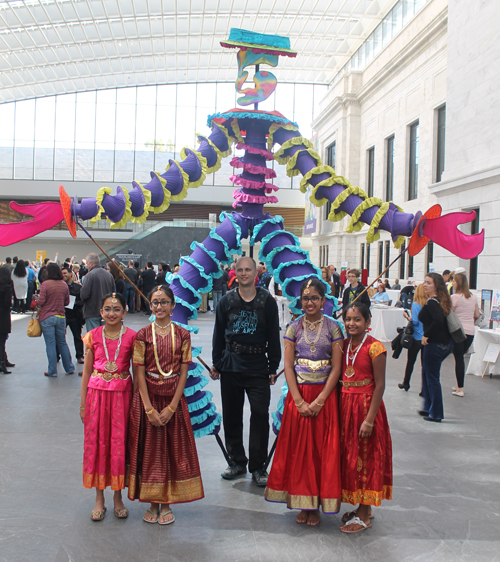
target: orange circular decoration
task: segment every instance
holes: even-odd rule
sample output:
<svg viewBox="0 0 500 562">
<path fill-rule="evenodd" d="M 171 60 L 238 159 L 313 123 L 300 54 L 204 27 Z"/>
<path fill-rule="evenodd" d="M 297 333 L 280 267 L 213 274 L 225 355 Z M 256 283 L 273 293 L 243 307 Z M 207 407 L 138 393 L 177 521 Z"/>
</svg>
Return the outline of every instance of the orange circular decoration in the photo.
<svg viewBox="0 0 500 562">
<path fill-rule="evenodd" d="M 419 234 L 419 227 L 422 221 L 426 219 L 432 219 L 441 216 L 442 208 L 438 203 L 426 211 L 423 215 L 418 222 L 416 227 L 413 232 L 410 241 L 408 251 L 411 256 L 415 256 L 426 246 L 430 239 L 427 237 Z"/>
<path fill-rule="evenodd" d="M 65 221 L 66 224 L 70 233 L 73 238 L 77 238 L 76 228 L 76 224 L 72 216 L 71 211 L 71 199 L 66 192 L 63 186 L 59 184 L 59 195 Z"/>
</svg>

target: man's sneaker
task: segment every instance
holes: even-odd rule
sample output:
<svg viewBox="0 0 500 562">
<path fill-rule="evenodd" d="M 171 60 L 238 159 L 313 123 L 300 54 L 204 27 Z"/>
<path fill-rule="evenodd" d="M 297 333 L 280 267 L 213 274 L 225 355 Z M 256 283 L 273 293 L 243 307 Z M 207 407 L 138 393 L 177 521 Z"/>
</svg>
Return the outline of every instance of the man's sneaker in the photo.
<svg viewBox="0 0 500 562">
<path fill-rule="evenodd" d="M 268 478 L 268 474 L 265 470 L 261 469 L 258 469 L 252 473 L 252 479 L 258 487 L 266 487 L 267 485 Z"/>
<path fill-rule="evenodd" d="M 232 464 L 234 465 L 229 465 L 221 475 L 222 479 L 230 480 L 234 479 L 239 476 L 247 473 L 247 471 L 246 467 L 238 466 L 240 465 Z"/>
</svg>

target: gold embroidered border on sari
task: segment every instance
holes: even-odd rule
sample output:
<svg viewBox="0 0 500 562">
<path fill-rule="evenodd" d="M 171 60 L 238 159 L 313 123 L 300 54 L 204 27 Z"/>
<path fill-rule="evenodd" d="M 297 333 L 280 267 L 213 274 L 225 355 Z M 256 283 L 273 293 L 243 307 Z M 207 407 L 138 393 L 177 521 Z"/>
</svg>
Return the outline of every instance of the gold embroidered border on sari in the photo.
<svg viewBox="0 0 500 562">
<path fill-rule="evenodd" d="M 378 491 L 358 489 L 357 491 L 342 490 L 342 502 L 351 503 L 349 504 L 355 505 L 359 503 L 366 505 L 380 506 L 383 499 L 384 500 L 392 500 L 392 486 L 388 486 L 384 485 L 382 491 Z"/>
<path fill-rule="evenodd" d="M 341 503 L 340 499 L 325 499 L 314 496 L 292 495 L 285 491 L 279 491 L 267 488 L 265 490 L 265 499 L 272 502 L 286 503 L 288 508 L 292 509 L 309 510 L 318 510 L 320 505 L 324 513 L 339 513 Z"/>
<path fill-rule="evenodd" d="M 146 483 L 141 481 L 141 478 L 134 475 L 129 475 L 128 489 L 134 492 L 137 488 L 139 493 L 135 495 L 143 502 L 160 503 L 181 503 L 193 501 L 200 499 L 204 497 L 204 492 L 201 477 L 195 477 L 187 480 L 179 481 L 169 481 L 162 483 Z"/>
</svg>

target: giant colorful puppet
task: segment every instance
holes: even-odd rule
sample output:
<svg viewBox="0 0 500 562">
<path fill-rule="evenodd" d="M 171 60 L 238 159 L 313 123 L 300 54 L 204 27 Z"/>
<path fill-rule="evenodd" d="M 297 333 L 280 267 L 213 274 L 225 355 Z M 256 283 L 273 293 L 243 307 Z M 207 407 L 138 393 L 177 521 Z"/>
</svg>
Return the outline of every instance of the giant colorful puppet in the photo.
<svg viewBox="0 0 500 562">
<path fill-rule="evenodd" d="M 435 205 L 425 213 L 408 214 L 395 204 L 371 197 L 324 164 L 309 140 L 301 136 L 298 125 L 276 111 L 258 111 L 258 104 L 272 94 L 277 84 L 275 75 L 259 69 L 261 64 L 276 67 L 280 56 L 296 57 L 288 38 L 232 28 L 228 41 L 221 42 L 222 47 L 237 48 L 238 72 L 235 89 L 243 95 L 237 102 L 245 107 L 254 103 L 254 109 L 234 109 L 208 116 L 209 136 L 198 135 L 199 145 L 196 150 L 183 148 L 179 161 L 171 159 L 164 173 L 151 172 L 148 183 L 133 181 L 131 189 L 119 185 L 114 195 L 109 187 L 102 187 L 94 198 L 70 198 L 60 185 L 60 201 L 26 205 L 11 202 L 12 209 L 34 217 L 30 221 L 0 225 L 0 245 L 9 245 L 31 237 L 52 227 L 64 220 L 74 238 L 79 220 L 96 221 L 105 217 L 113 228 L 120 228 L 128 222 L 144 223 L 149 213 L 161 213 L 174 202 L 185 198 L 189 189 L 201 186 L 207 175 L 220 169 L 222 159 L 231 153 L 233 143 L 245 156 L 232 159 L 231 165 L 241 172 L 231 178 L 237 188 L 233 194 L 235 212 L 221 214 L 221 222 L 203 242 L 193 242 L 191 255 L 183 258 L 180 270 L 169 278 L 177 303 L 172 319 L 189 330 L 198 331 L 187 322 L 196 319 L 202 293 L 210 292 L 213 279 L 223 274 L 218 263 L 228 264 L 241 250 L 241 239 L 250 237 L 250 245 L 260 244 L 259 260 L 263 260 L 290 302 L 291 312 L 300 313 L 300 306 L 297 302 L 302 281 L 314 275 L 321 279 L 320 270 L 311 262 L 308 252 L 302 249 L 296 236 L 286 231 L 281 216 L 273 217 L 263 211 L 264 205 L 278 202 L 276 185 L 267 182 L 277 175 L 266 163 L 273 160 L 285 166 L 289 176 L 302 175 L 300 189 L 304 194 L 309 184 L 312 188 L 310 199 L 317 207 L 332 202 L 329 220 L 337 221 L 348 215 L 352 216 L 346 231 L 359 231 L 364 224 L 368 225 L 367 241 L 372 242 L 380 237 L 380 229 L 389 232 L 397 249 L 410 236 L 409 253 L 414 256 L 424 248 L 429 239 L 465 260 L 481 253 L 484 242 L 484 232 L 474 235 L 466 235 L 457 229 L 457 225 L 474 220 L 475 213 L 452 213 L 442 217 L 440 205 Z M 211 394 L 202 390 L 207 383 L 200 365 L 191 363 L 186 391 L 195 436 L 218 433 L 221 418 L 211 401 Z M 337 307 L 336 299 L 328 294 L 324 312 L 331 315 Z M 249 66 L 255 66 L 254 87 L 244 89 Z"/>
</svg>

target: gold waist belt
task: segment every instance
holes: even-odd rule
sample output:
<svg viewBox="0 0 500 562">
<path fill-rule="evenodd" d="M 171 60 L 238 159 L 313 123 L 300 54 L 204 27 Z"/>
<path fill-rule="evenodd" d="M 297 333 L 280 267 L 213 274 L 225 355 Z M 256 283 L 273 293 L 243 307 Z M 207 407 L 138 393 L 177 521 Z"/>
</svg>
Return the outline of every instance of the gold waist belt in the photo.
<svg viewBox="0 0 500 562">
<path fill-rule="evenodd" d="M 342 385 L 346 388 L 353 387 L 360 387 L 370 385 L 373 381 L 373 379 L 365 379 L 361 381 L 340 381 Z"/>
<path fill-rule="evenodd" d="M 160 379 L 160 382 L 167 378 L 171 378 L 177 376 L 179 376 L 179 373 L 173 373 L 167 377 L 166 377 L 163 375 L 156 373 L 147 371 L 147 374 L 151 376 L 152 377 Z"/>
<path fill-rule="evenodd" d="M 302 359 L 300 358 L 296 360 L 296 364 L 306 366 L 313 372 L 315 372 L 323 367 L 331 365 L 331 361 L 329 360 L 319 360 L 315 361 L 307 359 Z"/>
<path fill-rule="evenodd" d="M 94 370 L 91 376 L 97 378 L 101 378 L 107 382 L 111 382 L 110 381 L 119 379 L 123 380 L 127 380 L 130 376 L 130 372 L 118 373 L 119 372 L 112 373 L 106 372 L 102 373 L 97 371 L 98 370 Z"/>
</svg>

